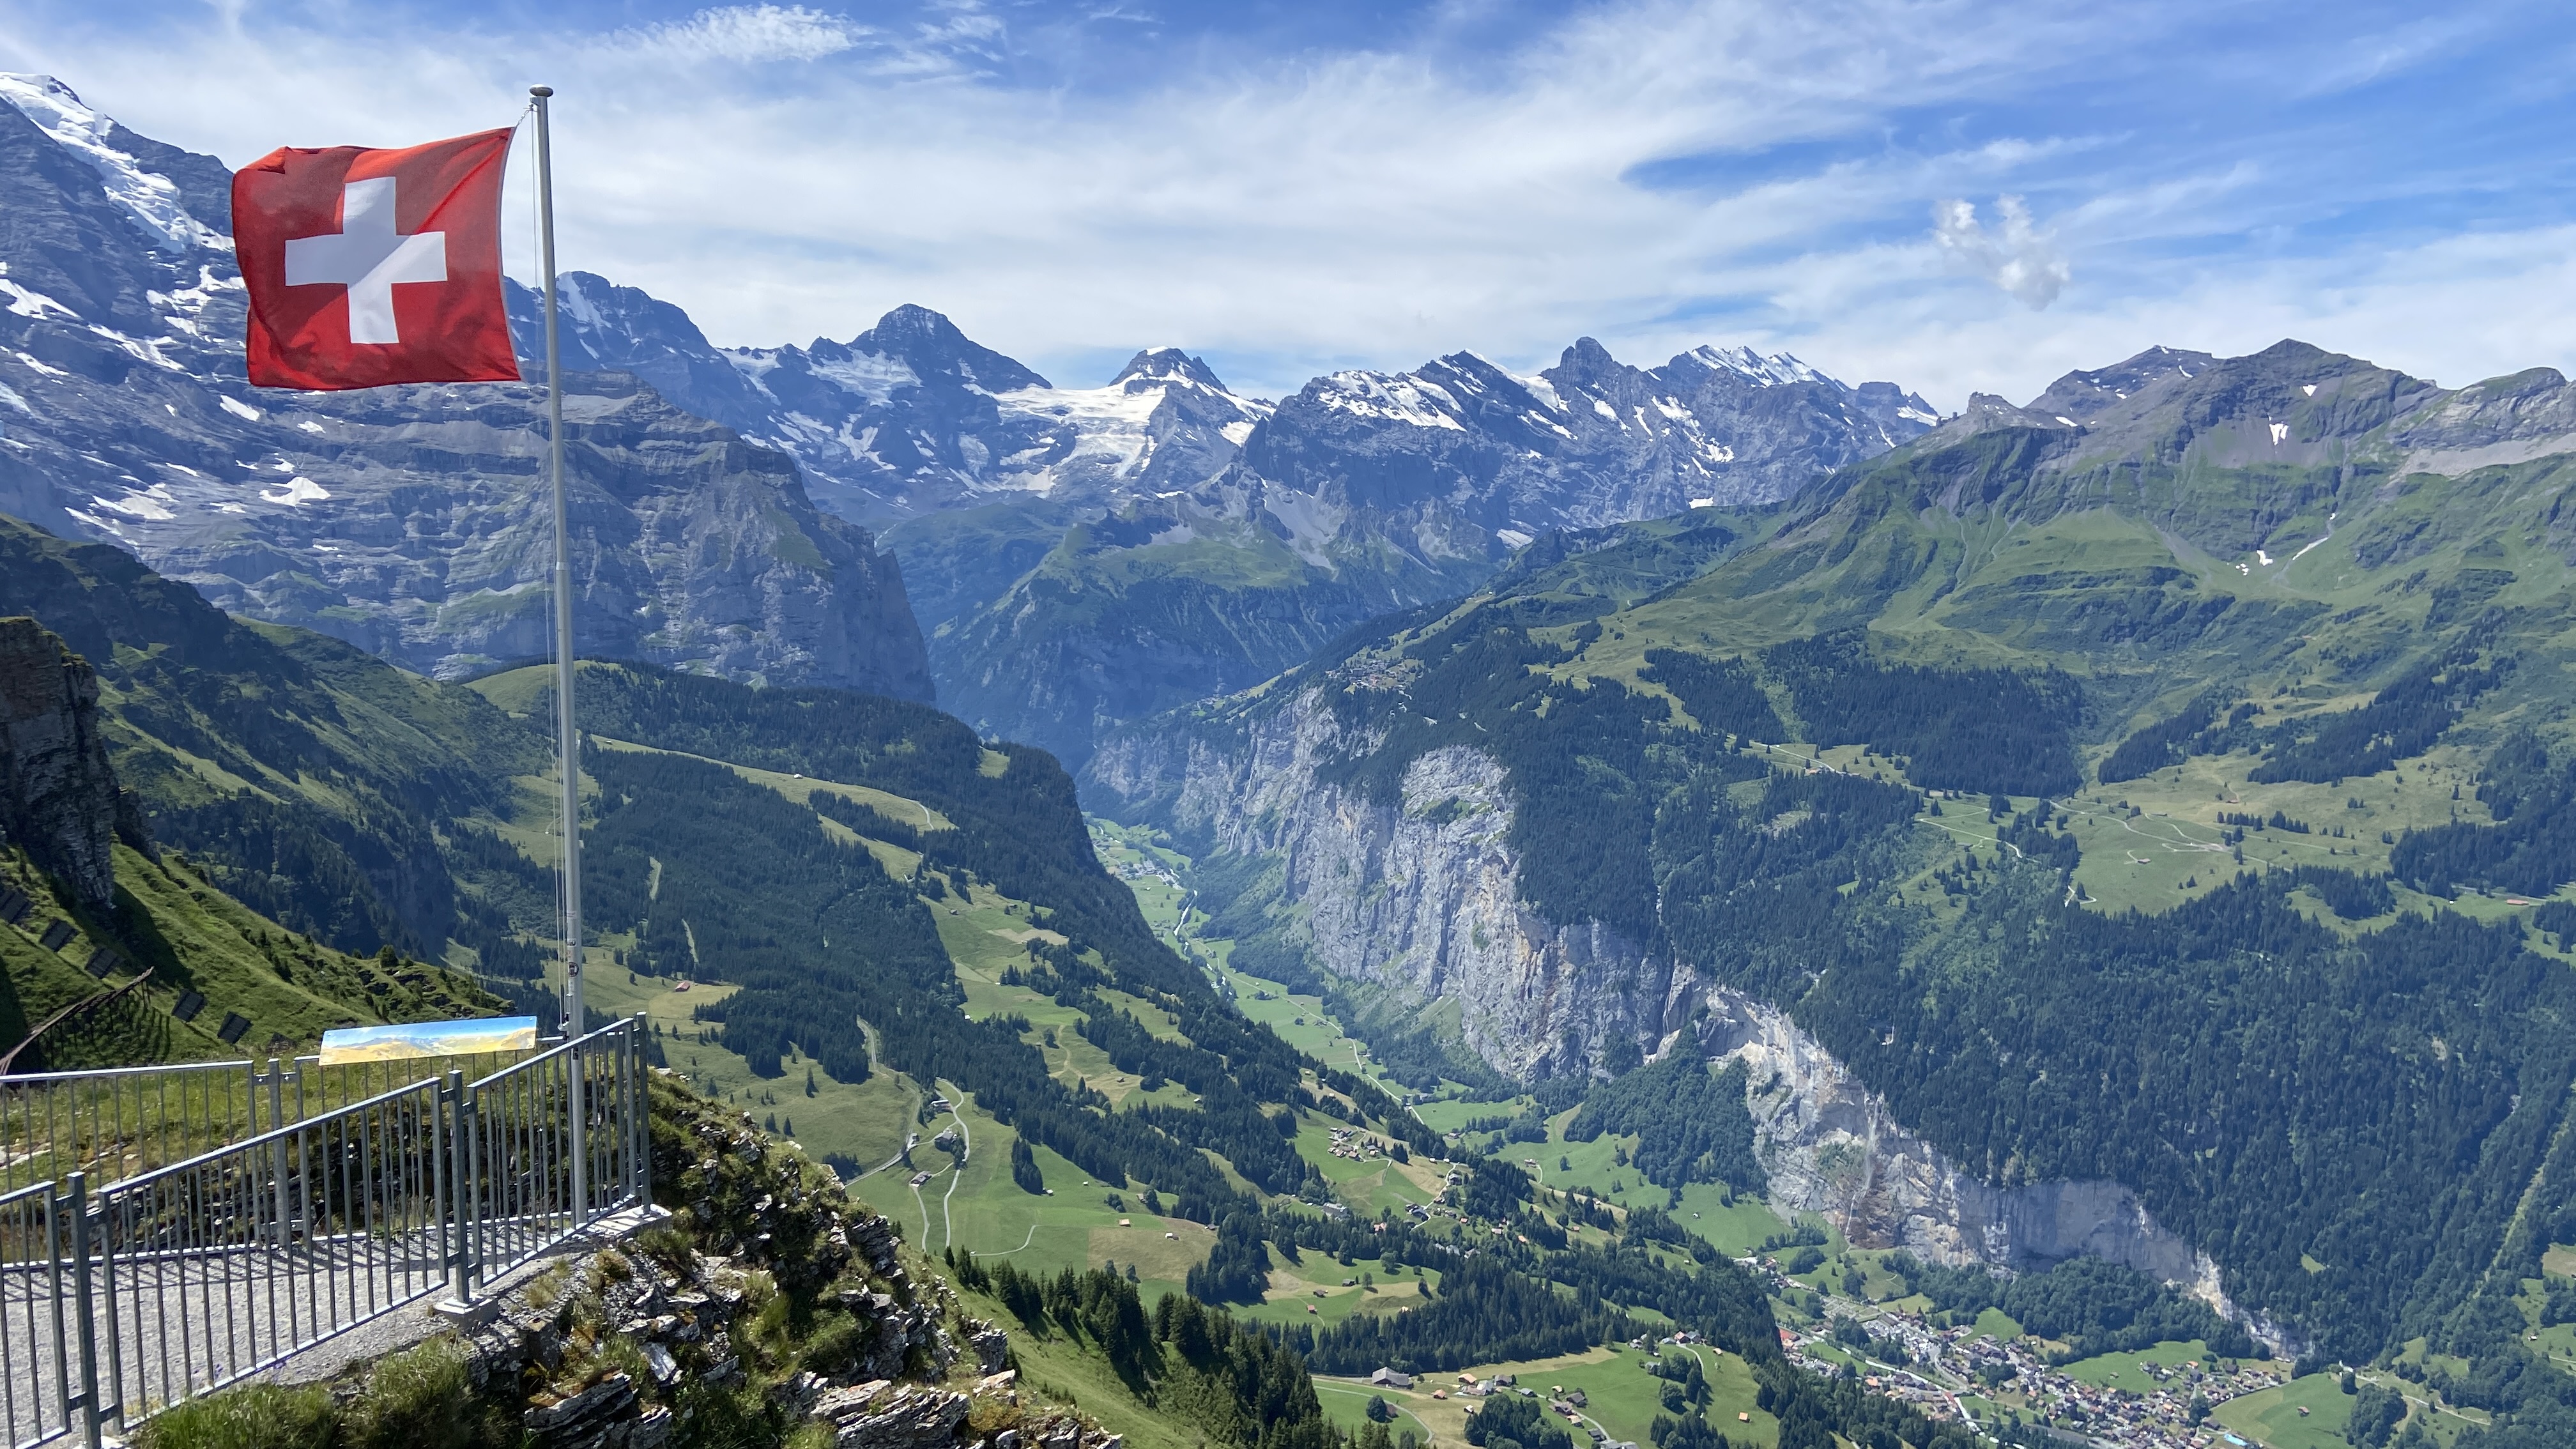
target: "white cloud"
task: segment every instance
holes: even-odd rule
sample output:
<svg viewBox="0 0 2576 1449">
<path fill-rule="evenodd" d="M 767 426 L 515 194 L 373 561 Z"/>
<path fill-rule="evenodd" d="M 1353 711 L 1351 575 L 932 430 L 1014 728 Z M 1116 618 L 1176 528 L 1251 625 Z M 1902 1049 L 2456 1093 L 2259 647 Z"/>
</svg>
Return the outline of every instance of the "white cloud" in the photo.
<svg viewBox="0 0 2576 1449">
<path fill-rule="evenodd" d="M 799 5 L 763 4 L 706 8 L 681 21 L 661 23 L 627 33 L 624 39 L 637 49 L 683 59 L 701 58 L 740 62 L 816 60 L 855 48 L 870 31 L 841 17 Z"/>
<path fill-rule="evenodd" d="M 1990 232 L 1978 219 L 1975 206 L 1966 200 L 1946 199 L 1934 204 L 1933 240 L 1952 263 L 1985 278 L 2034 310 L 2044 310 L 2055 300 L 2071 278 L 2069 263 L 2055 246 L 2053 237 L 2036 229 L 2024 198 L 2007 194 L 1997 199 L 1998 226 Z"/>
<path fill-rule="evenodd" d="M 243 161 L 279 144 L 396 143 L 502 123 L 537 79 L 554 85 L 562 259 L 677 302 L 726 345 L 848 337 L 903 301 L 938 307 L 979 340 L 1074 384 L 1149 341 L 1211 354 L 1232 383 L 1276 394 L 1339 365 L 1404 366 L 1462 347 L 1528 367 L 1586 332 L 1642 363 L 1708 340 L 1790 348 L 1843 376 L 1893 378 L 1953 407 L 1973 388 L 2027 398 L 2068 367 L 2098 365 L 2157 343 L 2228 350 L 2289 334 L 2452 378 L 2576 360 L 2570 309 L 2503 300 L 2568 297 L 2563 260 L 2509 238 L 2485 252 L 2328 226 L 2288 257 L 2263 240 L 2376 199 L 2328 169 L 2337 129 L 2278 144 L 2148 124 L 2188 105 L 2145 80 L 2150 104 L 1994 116 L 1990 101 L 2081 78 L 2089 98 L 2213 22 L 2197 0 L 2122 11 L 2116 23 L 2041 0 L 1817 0 L 1798 6 L 1608 0 L 1497 53 L 1456 60 L 1432 41 L 1260 57 L 1205 46 L 1100 90 L 1026 74 L 1081 44 L 1011 32 L 1026 8 L 946 4 L 901 25 L 869 7 L 873 30 L 823 8 L 742 5 L 612 35 L 316 26 L 294 18 L 338 10 L 247 7 L 235 17 L 99 31 L 29 13 L 76 0 L 24 0 L 0 36 L 0 69 L 49 70 L 143 133 Z M 1704 183 L 1665 188 L 1631 180 L 1677 158 L 1710 158 Z M 1951 205 L 1926 229 L 1934 199 L 2012 194 L 2038 207 Z M 524 186 L 512 186 L 511 254 L 527 258 Z M 2069 289 L 2068 248 L 2083 255 L 2084 287 Z"/>
</svg>

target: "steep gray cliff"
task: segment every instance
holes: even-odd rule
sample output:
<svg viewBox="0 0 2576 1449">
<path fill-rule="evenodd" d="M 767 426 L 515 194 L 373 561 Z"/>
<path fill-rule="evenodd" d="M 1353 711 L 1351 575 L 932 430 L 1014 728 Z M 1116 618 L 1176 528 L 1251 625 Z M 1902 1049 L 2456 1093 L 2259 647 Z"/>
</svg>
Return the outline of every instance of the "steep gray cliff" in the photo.
<svg viewBox="0 0 2576 1449">
<path fill-rule="evenodd" d="M 0 618 L 0 844 L 17 845 L 72 890 L 86 908 L 103 911 L 113 905 L 115 887 L 112 847 L 119 838 L 139 848 L 149 849 L 137 808 L 115 778 L 101 731 L 98 682 L 89 664 L 31 618 Z"/>
<path fill-rule="evenodd" d="M 530 388 L 485 386 L 263 397 L 262 419 L 282 441 L 230 475 L 178 474 L 120 514 L 99 507 L 88 516 L 150 562 L 234 612 L 329 633 L 425 673 L 451 678 L 549 652 L 551 548 L 540 393 Z M 567 379 L 567 454 L 580 653 L 701 669 L 757 683 L 840 685 L 926 701 L 931 692 L 926 659 L 893 556 L 877 551 L 865 531 L 812 510 L 791 461 L 673 408 L 626 374 L 596 372 Z"/>
<path fill-rule="evenodd" d="M 1402 805 L 1381 804 L 1318 778 L 1321 767 L 1350 744 L 1340 722 L 1311 690 L 1284 708 L 1250 720 L 1232 735 L 1113 735 L 1086 769 L 1085 784 L 1131 802 L 1154 801 L 1154 814 L 1222 852 L 1274 857 L 1284 874 L 1279 905 L 1297 918 L 1291 933 L 1317 965 L 1343 978 L 1371 983 L 1418 1004 L 1455 1003 L 1466 1046 L 1499 1070 L 1519 1078 L 1584 1068 L 1604 1041 L 1617 1037 L 1654 1039 L 1689 1016 L 1666 1017 L 1676 984 L 1671 964 L 1650 959 L 1605 924 L 1562 928 L 1542 919 L 1519 898 L 1516 856 L 1505 841 L 1513 808 L 1500 763 L 1475 749 L 1451 748 L 1425 754 L 1405 772 Z"/>
</svg>

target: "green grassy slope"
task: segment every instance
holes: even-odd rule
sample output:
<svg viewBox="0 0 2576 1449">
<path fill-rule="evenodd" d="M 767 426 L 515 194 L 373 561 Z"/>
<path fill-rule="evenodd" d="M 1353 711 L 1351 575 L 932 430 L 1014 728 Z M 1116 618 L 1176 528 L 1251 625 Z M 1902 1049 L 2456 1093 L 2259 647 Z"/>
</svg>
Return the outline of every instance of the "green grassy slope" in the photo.
<svg viewBox="0 0 2576 1449">
<path fill-rule="evenodd" d="M 1064 776 L 1035 751 L 988 748 L 953 722 L 919 707 L 593 666 L 582 677 L 586 713 L 603 733 L 583 762 L 598 801 L 585 855 L 597 938 L 588 960 L 593 1002 L 652 1014 L 663 1060 L 732 1106 L 834 1160 L 857 1193 L 928 1250 L 1053 1279 L 1065 1271 L 1117 1271 L 1149 1304 L 1185 1292 L 1220 1248 L 1216 1220 L 1252 1222 L 1278 1260 L 1242 1314 L 1293 1335 L 1401 1313 L 1426 1301 L 1411 1284 L 1447 1282 L 1401 1211 L 1447 1190 L 1435 1140 L 1360 1075 L 1299 1052 L 1233 1009 L 1219 983 L 1243 980 L 1191 964 L 1100 859 Z M 1402 1250 L 1290 1253 L 1300 1239 L 1354 1230 L 1326 1206 L 1394 1216 Z M 542 713 L 546 696 L 529 676 L 498 676 L 477 686 L 500 705 Z M 1076 1364 L 1047 1368 L 1090 1404 Z M 1738 1340 L 1768 1346 L 1767 1326 Z"/>
<path fill-rule="evenodd" d="M 545 740 L 467 690 L 410 675 L 345 644 L 306 631 L 234 620 L 114 547 L 69 543 L 0 516 L 0 613 L 30 613 L 91 662 L 100 675 L 112 759 L 124 784 L 138 795 L 157 840 L 191 852 L 230 894 L 288 926 L 363 955 L 390 944 L 410 955 L 473 961 L 479 953 L 517 977 L 533 972 L 533 960 L 507 916 L 551 897 L 551 878 L 513 850 L 474 849 L 493 837 L 469 824 L 501 825 L 522 809 L 514 778 L 543 767 Z"/>
<path fill-rule="evenodd" d="M 185 854 L 165 850 L 156 861 L 122 845 L 116 847 L 116 909 L 102 916 L 75 908 L 15 849 L 0 852 L 0 882 L 37 902 L 17 927 L 0 927 L 0 1048 L 17 1043 L 28 1029 L 109 989 L 150 977 L 108 1008 L 66 1020 L 18 1058 L 13 1070 L 62 1070 L 137 1063 L 222 1059 L 309 1052 L 329 1027 L 492 1015 L 502 1004 L 445 967 L 396 957 L 354 957 L 288 931 L 232 900 Z M 232 1014 L 249 1023 L 235 1044 L 224 1043 L 218 1034 Z M 41 940 L 58 921 L 72 932 L 55 951 L 44 950 Z M 203 998 L 192 1020 L 180 1021 L 173 1011 L 185 994 Z M 101 952 L 113 963 L 103 975 L 92 974 Z"/>
</svg>

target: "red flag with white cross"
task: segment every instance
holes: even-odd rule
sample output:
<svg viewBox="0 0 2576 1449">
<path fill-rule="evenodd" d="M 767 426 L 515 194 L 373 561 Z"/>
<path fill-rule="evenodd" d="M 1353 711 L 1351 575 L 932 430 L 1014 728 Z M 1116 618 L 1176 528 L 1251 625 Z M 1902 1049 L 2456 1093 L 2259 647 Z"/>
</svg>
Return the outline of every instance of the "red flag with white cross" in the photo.
<svg viewBox="0 0 2576 1449">
<path fill-rule="evenodd" d="M 249 379 L 255 386 L 331 390 L 431 382 L 519 380 L 502 287 L 499 206 L 512 129 L 499 129 L 403 149 L 280 148 L 236 173 L 232 189 L 237 258 L 248 290 L 247 352 Z"/>
</svg>

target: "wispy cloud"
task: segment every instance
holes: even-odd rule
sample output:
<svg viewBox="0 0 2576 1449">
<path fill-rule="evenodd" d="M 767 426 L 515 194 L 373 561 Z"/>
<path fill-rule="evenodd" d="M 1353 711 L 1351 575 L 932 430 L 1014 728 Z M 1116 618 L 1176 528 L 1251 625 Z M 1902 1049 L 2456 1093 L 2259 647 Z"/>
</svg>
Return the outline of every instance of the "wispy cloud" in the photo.
<svg viewBox="0 0 2576 1449">
<path fill-rule="evenodd" d="M 705 8 L 682 20 L 658 23 L 626 32 L 618 38 L 628 46 L 676 59 L 710 59 L 736 62 L 811 61 L 856 48 L 870 32 L 841 16 L 798 5 L 757 4 Z"/>
<path fill-rule="evenodd" d="M 1959 199 L 1943 199 L 1934 205 L 1933 241 L 1955 265 L 1983 277 L 2036 311 L 2048 308 L 2072 277 L 2068 261 L 2057 248 L 2054 237 L 2037 229 L 2023 197 L 2005 194 L 1996 203 L 1998 225 L 1989 231 L 1978 218 L 1974 203 Z"/>
</svg>

